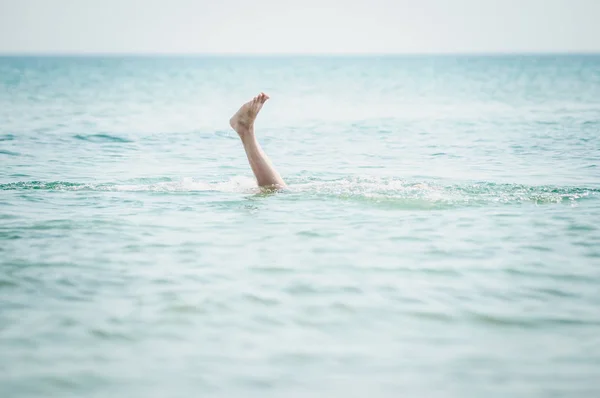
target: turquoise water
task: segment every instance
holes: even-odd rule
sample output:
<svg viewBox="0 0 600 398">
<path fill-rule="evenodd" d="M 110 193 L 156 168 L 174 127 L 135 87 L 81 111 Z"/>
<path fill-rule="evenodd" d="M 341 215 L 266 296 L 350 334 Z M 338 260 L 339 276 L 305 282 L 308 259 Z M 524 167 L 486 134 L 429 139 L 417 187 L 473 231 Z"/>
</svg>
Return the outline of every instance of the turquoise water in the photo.
<svg viewBox="0 0 600 398">
<path fill-rule="evenodd" d="M 2 57 L 0 61 L 0 389 L 1 397 L 365 397 L 564 397 L 600 396 L 600 56 L 409 56 L 405 57 Z M 257 122 L 257 136 L 290 187 L 286 192 L 263 194 L 256 189 L 238 137 L 228 128 L 227 119 L 241 104 L 261 90 L 271 95 Z"/>
</svg>

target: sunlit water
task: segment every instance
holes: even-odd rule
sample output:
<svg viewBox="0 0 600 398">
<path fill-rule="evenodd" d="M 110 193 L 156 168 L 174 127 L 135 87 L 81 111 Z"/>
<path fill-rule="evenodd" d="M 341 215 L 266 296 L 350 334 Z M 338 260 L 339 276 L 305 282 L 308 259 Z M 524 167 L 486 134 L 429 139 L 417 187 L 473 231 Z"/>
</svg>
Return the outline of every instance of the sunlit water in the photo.
<svg viewBox="0 0 600 398">
<path fill-rule="evenodd" d="M 467 397 L 591 397 L 600 395 L 600 56 L 517 56 L 487 57 L 442 57 L 84 58 L 0 58 L 0 396 L 5 397 Z M 264 194 L 255 187 L 241 144 L 226 122 L 240 104 L 262 90 L 272 95 L 258 119 L 257 133 L 265 149 L 290 186 L 284 193 Z"/>
</svg>

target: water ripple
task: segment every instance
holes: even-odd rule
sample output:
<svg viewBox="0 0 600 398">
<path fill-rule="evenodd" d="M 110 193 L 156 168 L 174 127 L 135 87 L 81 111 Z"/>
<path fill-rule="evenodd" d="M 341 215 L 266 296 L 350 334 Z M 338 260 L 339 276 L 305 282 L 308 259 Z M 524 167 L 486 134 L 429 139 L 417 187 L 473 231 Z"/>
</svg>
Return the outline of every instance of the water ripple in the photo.
<svg viewBox="0 0 600 398">
<path fill-rule="evenodd" d="M 130 143 L 134 141 L 126 138 L 113 135 L 105 134 L 96 134 L 84 135 L 78 134 L 73 136 L 74 139 L 85 141 L 100 143 L 104 142 L 121 143 Z"/>
</svg>

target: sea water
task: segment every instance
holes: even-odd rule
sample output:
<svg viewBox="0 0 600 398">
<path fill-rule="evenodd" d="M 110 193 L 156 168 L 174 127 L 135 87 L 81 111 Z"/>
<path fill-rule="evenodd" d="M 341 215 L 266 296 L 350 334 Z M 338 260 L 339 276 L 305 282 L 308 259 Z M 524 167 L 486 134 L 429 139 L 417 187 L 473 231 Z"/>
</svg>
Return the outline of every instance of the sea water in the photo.
<svg viewBox="0 0 600 398">
<path fill-rule="evenodd" d="M 0 397 L 11 397 L 476 397 L 600 397 L 600 55 L 446 56 L 234 57 L 183 56 L 0 57 Z M 257 189 L 239 139 L 227 121 L 242 103 L 263 90 L 271 96 L 257 119 L 257 137 L 290 188 L 280 193 L 264 193 Z"/>
</svg>

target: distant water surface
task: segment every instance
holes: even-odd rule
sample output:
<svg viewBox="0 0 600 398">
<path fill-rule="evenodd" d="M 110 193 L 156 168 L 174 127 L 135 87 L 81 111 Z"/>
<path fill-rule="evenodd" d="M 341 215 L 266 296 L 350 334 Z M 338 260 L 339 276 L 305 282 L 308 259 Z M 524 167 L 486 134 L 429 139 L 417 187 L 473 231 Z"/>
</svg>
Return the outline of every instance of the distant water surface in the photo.
<svg viewBox="0 0 600 398">
<path fill-rule="evenodd" d="M 0 397 L 401 397 L 600 397 L 600 55 L 542 56 L 258 57 L 0 57 Z M 290 186 L 286 192 L 263 194 L 255 186 L 241 144 L 226 122 L 239 105 L 262 90 L 272 96 L 257 120 L 258 138 Z"/>
</svg>

